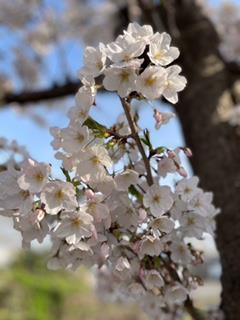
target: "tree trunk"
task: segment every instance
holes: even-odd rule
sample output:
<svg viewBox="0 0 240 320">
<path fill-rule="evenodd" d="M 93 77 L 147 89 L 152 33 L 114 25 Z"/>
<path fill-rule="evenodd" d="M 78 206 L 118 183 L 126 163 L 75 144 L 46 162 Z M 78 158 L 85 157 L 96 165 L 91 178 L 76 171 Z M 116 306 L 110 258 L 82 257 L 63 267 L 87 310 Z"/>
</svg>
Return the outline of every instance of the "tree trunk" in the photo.
<svg viewBox="0 0 240 320">
<path fill-rule="evenodd" d="M 182 125 L 187 144 L 193 151 L 192 165 L 195 172 L 200 178 L 201 184 L 206 190 L 213 191 L 215 203 L 222 211 L 217 218 L 217 245 L 220 255 L 222 267 L 222 300 L 221 307 L 225 314 L 225 320 L 240 320 L 240 193 L 240 147 L 240 136 L 236 129 L 223 120 L 223 111 L 226 112 L 233 107 L 231 88 L 234 83 L 236 75 L 233 76 L 218 55 L 218 37 L 213 26 L 193 0 L 174 0 L 174 5 L 176 25 L 180 33 L 177 41 L 180 46 L 183 71 L 188 80 L 188 85 L 180 97 L 177 109 Z"/>
</svg>

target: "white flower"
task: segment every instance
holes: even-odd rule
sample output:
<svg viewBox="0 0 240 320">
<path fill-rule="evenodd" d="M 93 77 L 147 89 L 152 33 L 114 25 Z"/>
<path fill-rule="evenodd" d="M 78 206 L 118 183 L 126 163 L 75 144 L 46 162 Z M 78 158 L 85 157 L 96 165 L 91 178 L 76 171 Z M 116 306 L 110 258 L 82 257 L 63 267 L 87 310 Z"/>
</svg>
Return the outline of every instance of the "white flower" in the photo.
<svg viewBox="0 0 240 320">
<path fill-rule="evenodd" d="M 212 202 L 213 194 L 208 192 L 203 192 L 200 188 L 197 193 L 194 195 L 193 196 L 188 205 L 188 209 L 193 211 L 205 217 L 209 216 L 208 215 L 208 212 L 211 211 Z"/>
<path fill-rule="evenodd" d="M 181 91 L 186 87 L 187 81 L 185 77 L 184 76 L 180 76 L 179 74 L 182 70 L 180 66 L 176 65 L 175 65 L 168 67 L 166 70 L 167 76 L 165 82 L 164 88 L 162 93 L 165 98 L 169 101 L 174 104 L 178 102 L 178 95 L 177 93 Z"/>
<path fill-rule="evenodd" d="M 106 195 L 110 195 L 115 189 L 116 188 L 116 184 L 113 178 L 105 173 L 106 172 L 103 172 L 96 176 L 96 177 L 93 184 L 90 184 L 94 187 L 97 188 L 98 191 Z"/>
<path fill-rule="evenodd" d="M 128 287 L 128 289 L 131 295 L 132 296 L 137 299 L 144 296 L 146 292 L 142 285 L 141 284 L 137 282 L 135 282 L 131 283 Z"/>
<path fill-rule="evenodd" d="M 82 86 L 78 91 L 75 97 L 75 102 L 76 106 L 71 108 L 70 109 L 68 113 L 68 118 L 70 119 L 71 123 L 77 123 L 81 126 L 88 117 L 90 108 L 94 103 L 95 99 L 95 93 L 93 88 L 85 86 Z"/>
<path fill-rule="evenodd" d="M 148 55 L 151 61 L 156 65 L 166 66 L 176 59 L 177 59 L 180 53 L 177 47 L 170 47 L 171 39 L 170 35 L 164 32 L 160 34 L 159 32 L 155 33 L 150 42 Z"/>
<path fill-rule="evenodd" d="M 227 119 L 232 126 L 239 126 L 240 124 L 240 105 L 236 105 L 233 109 L 229 111 L 229 113 L 227 117 Z"/>
<path fill-rule="evenodd" d="M 176 194 L 178 194 L 184 202 L 185 201 L 190 201 L 195 195 L 199 193 L 200 189 L 197 186 L 199 182 L 199 178 L 195 176 L 187 179 L 181 179 L 183 180 L 179 181 L 176 187 Z"/>
<path fill-rule="evenodd" d="M 19 184 L 18 186 L 17 179 L 19 178 L 20 172 L 11 167 L 9 169 L 0 173 L 0 208 L 10 210 L 16 210 L 20 212 L 20 214 L 25 214 L 29 212 L 32 208 L 33 202 L 33 195 L 31 195 L 29 191 L 20 189 Z"/>
<path fill-rule="evenodd" d="M 142 259 L 145 255 L 154 256 L 159 256 L 159 255 L 163 250 L 163 245 L 160 240 L 159 238 L 151 236 L 146 236 L 142 239 L 144 240 L 141 240 L 139 250 L 139 257 Z"/>
<path fill-rule="evenodd" d="M 116 183 L 117 189 L 121 191 L 127 191 L 131 184 L 132 185 L 136 185 L 138 182 L 139 178 L 139 174 L 135 171 L 130 169 L 126 169 L 125 171 L 120 174 L 117 175 L 114 179 Z"/>
<path fill-rule="evenodd" d="M 198 214 L 191 212 L 185 212 L 180 219 L 180 223 L 182 230 L 182 231 L 186 237 L 192 237 L 201 238 L 205 230 L 206 224 L 206 219 L 202 216 Z"/>
<path fill-rule="evenodd" d="M 141 26 L 137 23 L 135 22 L 129 24 L 127 29 L 127 33 L 131 34 L 136 40 L 144 40 L 148 43 L 153 34 L 153 29 L 151 25 L 147 25 Z"/>
<path fill-rule="evenodd" d="M 152 229 L 155 230 L 160 230 L 160 231 L 165 233 L 169 233 L 173 230 L 175 225 L 174 221 L 168 218 L 169 217 L 161 217 L 153 220 L 151 224 Z"/>
<path fill-rule="evenodd" d="M 79 242 L 83 237 L 91 237 L 94 226 L 93 225 L 93 217 L 84 211 L 80 209 L 78 211 L 68 212 L 64 213 L 64 218 L 59 223 L 56 228 L 54 232 L 55 235 L 61 238 L 65 238 L 68 243 L 71 244 L 75 244 Z"/>
<path fill-rule="evenodd" d="M 165 113 L 161 112 L 156 109 L 154 109 L 155 128 L 156 129 L 158 130 L 163 124 L 167 124 L 170 120 L 171 119 L 176 116 L 175 115 L 174 113 Z"/>
<path fill-rule="evenodd" d="M 163 158 L 159 160 L 158 165 L 158 173 L 161 177 L 165 178 L 166 177 L 168 173 L 172 173 L 176 172 L 177 168 L 175 163 L 174 163 L 173 159 L 172 159 L 168 157 L 164 156 Z"/>
<path fill-rule="evenodd" d="M 147 273 L 145 277 L 144 282 L 147 288 L 151 290 L 152 289 L 156 288 L 160 288 L 164 286 L 164 281 L 160 273 L 155 270 L 149 270 L 151 271 L 147 271 Z"/>
<path fill-rule="evenodd" d="M 109 209 L 106 204 L 100 202 L 104 201 L 103 200 L 103 196 L 101 195 L 95 194 L 92 199 L 90 199 L 85 203 L 81 206 L 82 208 L 94 218 L 94 222 L 96 223 L 100 223 L 103 221 L 105 221 L 105 227 L 108 228 L 110 227 L 111 223 L 111 218 L 110 214 Z"/>
<path fill-rule="evenodd" d="M 51 127 L 49 131 L 50 131 L 50 133 L 54 138 L 55 139 L 51 142 L 52 148 L 56 150 L 61 148 L 62 146 L 62 140 L 61 133 L 61 129 L 57 127 Z"/>
<path fill-rule="evenodd" d="M 117 91 L 120 97 L 124 97 L 128 96 L 131 92 L 135 90 L 135 88 L 136 74 L 134 69 L 123 68 L 117 67 L 113 67 L 106 69 L 104 73 L 106 75 L 105 76 L 103 80 L 103 84 L 106 89 L 110 91 Z"/>
<path fill-rule="evenodd" d="M 94 178 L 99 174 L 101 174 L 105 172 L 105 171 L 104 167 L 109 168 L 111 167 L 112 163 L 107 151 L 103 146 L 97 145 L 95 145 L 91 147 L 88 147 L 83 151 L 80 152 L 79 157 L 79 161 L 77 164 L 77 174 L 80 176 L 84 176 L 88 174 L 89 176 Z"/>
<path fill-rule="evenodd" d="M 147 68 L 138 76 L 136 84 L 136 88 L 138 92 L 142 94 L 145 98 L 150 100 L 159 98 L 163 92 L 164 89 L 166 88 L 167 74 L 165 69 L 161 67 L 151 66 Z"/>
<path fill-rule="evenodd" d="M 101 43 L 100 43 L 98 47 L 98 48 L 91 47 L 89 46 L 85 48 L 84 57 L 84 62 L 86 66 L 87 69 L 91 75 L 95 77 L 101 74 L 103 71 L 105 67 L 106 59 L 106 55 L 104 51 L 105 46 Z"/>
<path fill-rule="evenodd" d="M 95 98 L 95 96 L 94 92 L 93 92 L 91 87 L 86 86 L 82 86 L 78 91 L 75 97 L 76 106 L 80 108 L 81 109 L 85 110 L 90 108 L 94 102 Z"/>
<path fill-rule="evenodd" d="M 23 215 L 27 214 L 32 208 L 33 204 L 33 195 L 31 195 L 29 191 L 22 190 L 19 188 L 18 192 L 11 194 L 3 199 L 0 199 L 0 208 L 3 208 L 9 210 L 15 210 L 19 211 L 20 214 Z M 17 184 L 17 180 L 15 183 Z"/>
<path fill-rule="evenodd" d="M 56 215 L 61 209 L 70 210 L 75 209 L 77 206 L 76 195 L 74 187 L 71 183 L 67 182 L 54 181 L 46 184 L 46 185 L 42 192 L 40 197 L 41 201 L 45 204 L 45 208 L 48 214 Z"/>
<path fill-rule="evenodd" d="M 70 108 L 68 114 L 68 118 L 69 118 L 71 123 L 79 123 L 77 124 L 82 125 L 87 118 L 88 118 L 89 114 L 90 106 L 85 106 L 87 107 L 81 106 L 77 106 Z"/>
<path fill-rule="evenodd" d="M 23 171 L 21 175 L 18 179 L 18 184 L 21 189 L 26 190 L 27 190 L 32 193 L 37 193 L 41 191 L 47 182 L 51 171 L 51 169 L 50 165 L 42 163 L 40 163 L 31 159 L 28 159 L 22 166 Z"/>
<path fill-rule="evenodd" d="M 136 226 L 139 224 L 140 218 L 137 211 L 135 210 L 130 201 L 127 201 L 128 199 L 124 202 L 124 198 L 119 201 L 119 205 L 116 210 L 115 210 L 111 213 L 115 215 L 117 219 L 117 223 L 121 226 L 128 228 L 131 226 Z"/>
<path fill-rule="evenodd" d="M 131 268 L 131 266 L 127 258 L 125 257 L 121 257 L 123 256 L 119 257 L 116 263 L 115 269 L 120 272 L 125 272 L 126 270 L 127 268 L 127 270 Z"/>
<path fill-rule="evenodd" d="M 144 195 L 143 201 L 144 205 L 146 208 L 150 208 L 150 211 L 154 217 L 159 217 L 165 213 L 170 210 L 173 204 L 173 198 L 171 190 L 168 186 L 160 186 L 156 184 L 155 184 L 150 187 L 149 187 L 147 191 Z"/>
<path fill-rule="evenodd" d="M 122 35 L 118 36 L 116 40 L 113 42 L 107 45 L 106 51 L 105 51 L 107 55 L 114 63 L 118 63 L 124 61 L 130 61 L 130 60 L 140 56 L 144 51 L 146 45 L 144 40 L 142 39 L 137 40 L 130 34 L 126 32 L 124 35 Z"/>
<path fill-rule="evenodd" d="M 75 167 L 75 162 L 77 161 L 75 155 L 70 155 L 59 151 L 55 153 L 55 158 L 62 161 L 62 167 L 67 170 L 70 171 Z"/>
<path fill-rule="evenodd" d="M 171 256 L 172 260 L 176 263 L 181 263 L 185 265 L 189 264 L 191 261 L 191 255 L 188 247 L 185 243 L 178 241 L 174 241 L 170 246 Z"/>
<path fill-rule="evenodd" d="M 208 213 L 207 217 L 205 217 L 205 223 L 206 221 L 205 229 L 206 227 L 206 232 L 213 236 L 215 235 L 216 223 L 216 215 L 220 213 L 220 210 L 215 208 L 213 205 L 209 205 L 207 214 Z"/>
<path fill-rule="evenodd" d="M 188 210 L 188 208 L 187 203 L 178 198 L 174 200 L 174 202 L 172 207 L 170 211 L 171 217 L 176 220 L 179 220 L 182 215 L 182 213 Z"/>
<path fill-rule="evenodd" d="M 79 152 L 87 143 L 89 139 L 89 131 L 87 126 L 82 126 L 82 127 L 77 123 L 71 125 L 66 128 L 62 129 L 61 133 L 62 139 L 62 146 L 63 148 L 66 152 L 75 153 Z"/>
<path fill-rule="evenodd" d="M 127 135 L 131 133 L 126 117 L 125 113 L 121 113 L 118 117 L 116 123 L 116 129 L 120 135 Z"/>
<path fill-rule="evenodd" d="M 35 239 L 40 243 L 44 240 L 47 235 L 49 231 L 49 228 L 48 224 L 44 218 L 44 217 L 43 213 L 38 210 L 34 211 L 36 212 L 32 211 L 28 212 L 26 215 L 22 216 L 18 216 L 14 218 L 14 228 L 19 231 L 21 232 L 23 239 L 23 247 L 25 248 L 29 248 L 30 246 L 31 241 L 35 240 Z"/>
<path fill-rule="evenodd" d="M 187 298 L 188 293 L 187 289 L 180 284 L 181 283 L 176 283 L 175 285 L 167 288 L 165 295 L 166 302 L 170 304 L 170 305 L 175 304 L 182 304 Z"/>
</svg>

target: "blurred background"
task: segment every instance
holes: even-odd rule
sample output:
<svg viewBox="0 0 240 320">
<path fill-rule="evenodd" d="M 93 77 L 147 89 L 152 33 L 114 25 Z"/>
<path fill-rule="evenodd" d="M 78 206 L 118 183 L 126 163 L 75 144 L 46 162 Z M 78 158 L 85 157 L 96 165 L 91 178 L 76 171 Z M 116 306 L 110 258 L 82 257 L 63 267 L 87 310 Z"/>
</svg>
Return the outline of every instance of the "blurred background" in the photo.
<svg viewBox="0 0 240 320">
<path fill-rule="evenodd" d="M 4 165 L 14 153 L 15 159 L 20 159 L 25 147 L 28 153 L 36 160 L 51 163 L 56 176 L 61 174 L 50 143 L 51 139 L 49 128 L 53 126 L 64 127 L 67 123 L 66 112 L 74 103 L 74 95 L 81 84 L 77 77 L 77 72 L 83 65 L 83 48 L 87 45 L 95 45 L 100 41 L 109 42 L 132 21 L 151 23 L 159 31 L 169 30 L 175 44 L 182 46 L 181 33 L 186 29 L 191 29 L 190 20 L 187 15 L 190 5 L 194 6 L 195 14 L 208 21 L 211 31 L 216 33 L 218 54 L 222 62 L 231 70 L 236 70 L 240 60 L 240 1 L 201 0 L 191 1 L 176 1 L 94 0 L 90 1 L 78 0 L 0 0 L 0 164 Z M 74 273 L 48 271 L 46 267 L 48 242 L 41 245 L 34 243 L 31 252 L 22 252 L 20 235 L 14 230 L 10 219 L 0 216 L 0 320 L 34 320 L 53 319 L 66 320 L 145 319 L 132 305 L 122 308 L 121 305 L 103 305 L 94 294 L 94 278 L 88 270 L 81 269 Z M 164 145 L 171 149 L 187 145 L 194 148 L 194 131 L 189 130 L 184 123 L 182 114 L 165 102 L 159 101 L 152 105 L 140 103 L 135 106 L 142 117 L 141 126 L 149 128 L 154 145 Z M 195 244 L 206 252 L 206 264 L 197 271 L 204 279 L 205 285 L 195 292 L 196 304 L 206 309 L 219 303 L 221 287 L 219 279 L 221 272 L 218 255 L 213 239 L 206 237 L 205 241 Z M 100 122 L 110 125 L 115 122 L 121 111 L 117 98 L 110 94 L 99 93 L 92 115 Z M 237 97 L 233 102 L 230 109 L 226 95 L 218 107 L 217 120 L 214 112 L 214 121 L 222 121 L 237 130 L 240 122 Z M 163 111 L 177 112 L 177 117 L 159 131 L 154 128 L 153 107 Z M 179 63 L 189 82 L 195 79 L 190 70 L 195 68 L 193 61 L 186 63 L 184 47 Z M 198 164 L 182 159 L 189 174 L 199 170 Z M 196 40 L 199 56 L 201 51 L 209 53 L 196 31 Z M 204 27 L 201 33 L 210 39 L 211 35 Z M 213 186 L 207 184 L 207 190 L 215 191 Z M 215 42 L 208 45 L 212 47 L 216 56 Z M 161 19 L 156 16 L 158 8 Z M 193 121 L 189 115 L 188 121 Z M 182 11 L 183 15 L 177 19 Z M 167 28 L 165 22 L 167 16 Z"/>
</svg>

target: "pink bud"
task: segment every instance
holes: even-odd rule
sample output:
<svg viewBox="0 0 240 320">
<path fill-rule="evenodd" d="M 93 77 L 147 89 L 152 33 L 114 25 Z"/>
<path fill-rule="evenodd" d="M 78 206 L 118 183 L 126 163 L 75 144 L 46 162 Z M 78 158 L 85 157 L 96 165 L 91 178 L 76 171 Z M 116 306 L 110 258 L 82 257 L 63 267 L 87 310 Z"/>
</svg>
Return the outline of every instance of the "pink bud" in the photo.
<svg viewBox="0 0 240 320">
<path fill-rule="evenodd" d="M 45 212 L 41 209 L 37 209 L 33 212 L 32 213 L 30 217 L 30 222 L 33 224 L 37 223 L 43 220 L 44 216 L 45 216 Z"/>
<path fill-rule="evenodd" d="M 186 178 L 188 175 L 187 171 L 182 167 L 181 167 L 177 170 L 178 172 L 182 177 Z"/>
<path fill-rule="evenodd" d="M 94 198 L 95 194 L 91 189 L 86 189 L 85 192 L 85 196 L 86 196 L 88 200 L 92 200 Z"/>
<path fill-rule="evenodd" d="M 176 154 L 173 150 L 169 150 L 167 151 L 169 158 L 174 159 L 176 156 Z"/>
<path fill-rule="evenodd" d="M 161 113 L 161 112 L 156 109 L 154 109 L 154 114 L 153 116 L 156 122 L 156 126 L 155 124 L 156 129 L 159 129 L 163 121 L 163 117 Z"/>
<path fill-rule="evenodd" d="M 186 156 L 191 157 L 192 157 L 193 153 L 192 155 L 192 152 L 190 148 L 184 148 L 183 150 L 186 155 Z"/>
<path fill-rule="evenodd" d="M 45 216 L 45 212 L 43 210 L 39 209 L 36 210 L 37 216 L 38 221 L 42 221 Z"/>
<path fill-rule="evenodd" d="M 147 216 L 147 213 L 145 209 L 141 208 L 139 210 L 139 221 L 140 223 L 144 222 Z"/>
</svg>

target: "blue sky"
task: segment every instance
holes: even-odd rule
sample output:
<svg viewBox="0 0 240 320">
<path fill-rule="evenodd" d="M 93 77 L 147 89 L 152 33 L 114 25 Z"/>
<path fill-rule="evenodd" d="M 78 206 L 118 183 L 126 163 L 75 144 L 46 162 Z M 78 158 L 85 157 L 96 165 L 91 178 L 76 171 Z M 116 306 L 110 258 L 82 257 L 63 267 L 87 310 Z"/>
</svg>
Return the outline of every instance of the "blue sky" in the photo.
<svg viewBox="0 0 240 320">
<path fill-rule="evenodd" d="M 52 163 L 54 168 L 58 167 L 54 157 L 54 153 L 50 145 L 51 137 L 48 128 L 43 128 L 37 125 L 28 117 L 17 112 L 12 108 L 9 107 L 0 112 L 0 137 L 3 136 L 11 140 L 16 139 L 19 144 L 26 146 L 32 157 L 38 160 Z M 140 109 L 143 120 L 142 127 L 148 127 L 151 131 L 153 141 L 155 145 L 163 145 L 172 148 L 185 145 L 179 122 L 177 118 L 173 119 L 170 123 L 157 132 L 154 128 L 154 122 L 152 116 L 151 105 L 146 105 Z M 114 99 L 114 95 L 105 95 L 101 94 L 97 99 L 97 106 L 93 108 L 93 114 L 100 122 L 104 122 L 110 125 L 113 123 L 120 111 L 120 107 L 118 101 Z M 80 45 L 70 41 L 64 45 L 67 53 L 68 68 L 68 72 L 71 76 L 76 74 L 76 71 L 81 67 L 83 62 L 82 55 L 82 51 Z M 63 127 L 67 125 L 67 119 L 64 111 L 57 111 L 57 108 L 43 108 L 39 105 L 37 113 L 43 116 L 47 115 L 49 126 L 56 126 Z M 52 53 L 46 63 L 48 72 L 45 78 L 60 82 L 64 81 L 59 66 L 59 62 L 56 53 Z M 0 29 L 0 36 L 4 35 L 4 41 L 1 41 L 0 49 L 9 51 L 9 47 L 13 45 L 15 40 L 14 37 L 10 37 Z M 73 98 L 64 99 L 66 109 L 73 105 Z M 7 72 L 12 72 L 11 63 L 0 66 Z M 168 106 L 161 106 L 156 103 L 160 110 L 167 111 L 172 109 Z M 60 3 L 56 0 L 52 0 L 51 3 L 58 7 Z M 220 0 L 211 0 L 212 3 L 217 4 Z M 240 3 L 240 0 L 235 0 L 235 2 Z"/>
<path fill-rule="evenodd" d="M 0 133 L 0 137 L 3 136 L 11 140 L 16 139 L 19 144 L 26 146 L 32 157 L 37 160 L 52 163 L 55 169 L 59 163 L 54 158 L 54 152 L 50 145 L 52 138 L 49 132 L 48 128 L 39 126 L 30 118 L 26 115 L 17 113 L 13 108 L 4 109 L 0 114 L 1 120 Z M 173 148 L 184 145 L 184 143 L 179 122 L 177 118 L 172 119 L 170 123 L 158 130 L 154 130 L 154 120 L 152 116 L 153 114 L 151 105 L 144 104 L 141 108 L 140 112 L 141 118 L 141 126 L 150 128 L 152 136 L 152 140 L 155 146 L 163 145 L 169 148 Z M 97 96 L 97 103 L 96 107 L 92 107 L 92 115 L 99 121 L 105 124 L 112 125 L 121 111 L 121 107 L 116 96 L 113 94 L 101 94 Z M 58 111 L 45 108 L 38 113 L 42 115 L 47 114 L 47 119 L 50 126 L 54 126 L 63 127 L 67 125 L 68 121 L 64 111 Z M 167 106 L 161 106 L 156 102 L 154 105 L 163 111 L 171 111 L 171 108 Z M 73 99 L 65 99 L 66 106 L 73 106 Z M 38 109 L 42 108 L 40 105 Z"/>
</svg>

